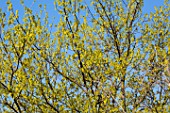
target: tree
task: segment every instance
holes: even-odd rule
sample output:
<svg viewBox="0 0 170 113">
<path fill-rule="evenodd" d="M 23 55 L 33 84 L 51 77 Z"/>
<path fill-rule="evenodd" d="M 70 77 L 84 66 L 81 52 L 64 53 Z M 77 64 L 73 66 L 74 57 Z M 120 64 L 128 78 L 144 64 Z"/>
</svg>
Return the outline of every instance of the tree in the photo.
<svg viewBox="0 0 170 113">
<path fill-rule="evenodd" d="M 0 45 L 0 104 L 2 112 L 31 113 L 61 113 L 69 112 L 92 113 L 109 113 L 113 112 L 122 113 L 145 113 L 147 112 L 166 113 L 170 112 L 170 86 L 167 85 L 170 83 L 170 74 L 168 70 L 170 52 L 169 21 L 170 7 L 167 0 L 165 0 L 164 5 L 160 7 L 155 7 L 155 13 L 146 14 L 142 14 L 143 0 L 91 0 L 91 3 L 80 0 L 54 0 L 54 4 L 57 12 L 61 15 L 59 23 L 50 23 L 48 14 L 42 5 L 38 5 L 41 9 L 40 13 L 33 14 L 33 9 L 25 6 L 23 1 L 20 2 L 25 9 L 25 16 L 19 15 L 18 11 L 12 7 L 12 2 L 8 1 L 8 12 L 4 12 L 0 9 L 0 25 L 1 23 Z M 40 15 L 45 14 L 45 17 Z"/>
</svg>

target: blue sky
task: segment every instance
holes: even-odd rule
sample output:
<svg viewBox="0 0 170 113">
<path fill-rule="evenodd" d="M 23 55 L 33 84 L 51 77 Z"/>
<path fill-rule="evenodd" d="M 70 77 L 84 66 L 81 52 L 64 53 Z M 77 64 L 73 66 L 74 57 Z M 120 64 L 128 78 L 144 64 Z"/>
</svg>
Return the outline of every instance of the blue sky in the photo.
<svg viewBox="0 0 170 113">
<path fill-rule="evenodd" d="M 49 17 L 58 16 L 56 11 L 54 10 L 54 6 L 53 1 L 55 0 L 36 0 L 35 4 L 34 1 L 35 0 L 24 0 L 24 1 L 26 5 L 26 6 L 31 7 L 32 7 L 33 11 L 34 9 L 34 14 L 35 12 L 39 12 L 38 4 L 43 4 L 41 5 L 46 4 L 47 6 L 47 10 L 49 14 Z M 165 0 L 144 0 L 143 14 L 144 13 L 154 12 L 154 6 L 160 7 L 159 6 L 163 5 L 164 1 Z M 22 6 L 20 4 L 20 0 L 11 0 L 13 4 L 14 10 L 19 10 L 19 14 L 22 15 L 25 13 L 22 11 L 24 11 Z M 6 4 L 7 0 L 0 0 L 0 8 L 2 8 L 5 13 L 7 10 L 7 6 Z M 51 18 L 50 20 L 52 21 Z"/>
<path fill-rule="evenodd" d="M 145 13 L 154 12 L 154 6 L 157 6 L 158 7 L 163 5 L 164 4 L 164 0 L 144 0 L 144 4 L 143 11 Z"/>
<path fill-rule="evenodd" d="M 154 6 L 158 6 L 163 5 L 164 0 L 144 0 L 144 6 L 143 11 L 146 12 L 154 11 Z M 37 5 L 35 4 L 47 4 L 48 11 L 49 10 L 53 10 L 54 6 L 53 4 L 53 0 L 36 0 L 36 3 L 33 5 L 33 7 L 35 10 L 38 8 L 34 7 L 35 6 Z M 15 8 L 16 7 L 17 9 L 21 9 L 20 2 L 20 0 L 11 0 Z M 0 8 L 4 8 L 3 9 L 7 8 L 5 3 L 6 3 L 7 0 L 0 0 Z M 24 1 L 26 5 L 31 7 L 34 0 L 24 0 Z"/>
</svg>

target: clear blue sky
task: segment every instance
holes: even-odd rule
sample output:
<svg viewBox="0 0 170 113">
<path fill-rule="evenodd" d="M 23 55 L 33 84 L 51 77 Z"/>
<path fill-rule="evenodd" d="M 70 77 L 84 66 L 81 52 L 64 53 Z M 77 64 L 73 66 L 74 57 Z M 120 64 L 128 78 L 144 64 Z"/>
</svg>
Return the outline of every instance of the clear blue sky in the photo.
<svg viewBox="0 0 170 113">
<path fill-rule="evenodd" d="M 158 6 L 163 5 L 164 0 L 144 0 L 144 6 L 143 11 L 146 12 L 154 11 L 154 6 Z M 53 10 L 54 6 L 53 4 L 53 0 L 36 0 L 36 3 L 36 4 L 34 4 L 33 7 L 35 10 L 38 8 L 34 7 L 38 5 L 35 5 L 37 4 L 47 4 L 48 11 L 49 10 Z M 11 0 L 15 8 L 19 9 L 21 8 L 20 4 L 20 0 Z M 7 0 L 0 0 L 0 8 L 4 8 L 3 9 L 7 8 L 5 3 L 6 3 Z M 32 6 L 32 4 L 34 0 L 24 0 L 26 5 L 28 6 Z"/>
<path fill-rule="evenodd" d="M 33 1 L 35 0 L 24 0 L 24 1 L 26 5 L 26 6 L 31 7 L 32 7 L 32 8 L 34 12 L 34 13 L 39 11 L 38 4 L 43 4 L 41 5 L 46 4 L 47 6 L 47 10 L 49 14 L 49 17 L 57 16 L 57 12 L 55 10 L 54 12 L 54 7 L 53 0 L 36 0 L 36 3 L 33 4 Z M 143 14 L 144 13 L 154 12 L 154 6 L 159 6 L 163 5 L 164 1 L 165 0 L 144 0 Z M 23 8 L 20 4 L 20 0 L 11 0 L 13 4 L 14 10 L 19 10 L 19 14 L 22 15 L 24 14 L 23 9 Z M 0 0 L 0 8 L 4 9 L 2 10 L 6 12 L 7 10 L 7 6 L 6 4 L 7 0 Z M 51 22 L 51 19 L 50 20 Z"/>
</svg>

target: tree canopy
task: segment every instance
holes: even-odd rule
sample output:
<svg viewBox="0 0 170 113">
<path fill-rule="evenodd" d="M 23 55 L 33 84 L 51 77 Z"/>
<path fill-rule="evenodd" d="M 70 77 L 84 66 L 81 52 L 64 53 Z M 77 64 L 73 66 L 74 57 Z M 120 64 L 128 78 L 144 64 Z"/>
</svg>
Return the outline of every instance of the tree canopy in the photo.
<svg viewBox="0 0 170 113">
<path fill-rule="evenodd" d="M 49 21 L 49 17 L 45 6 L 39 5 L 40 11 L 35 13 L 33 9 L 25 5 L 23 0 L 20 1 L 20 7 L 24 7 L 24 15 L 20 15 L 20 10 L 13 8 L 13 3 L 9 0 L 5 3 L 8 5 L 8 11 L 4 11 L 0 8 L 0 23 L 1 27 L 0 32 L 0 102 L 1 112 L 8 113 L 14 112 L 17 113 L 77 113 L 145 113 L 170 113 L 170 35 L 169 31 L 170 25 L 169 21 L 170 7 L 168 0 L 164 0 L 164 5 L 159 7 L 155 7 L 155 11 L 148 14 L 143 13 L 142 8 L 144 4 L 142 0 L 54 0 L 54 4 L 56 12 L 54 15 L 61 15 L 54 18 L 60 18 L 57 23 Z"/>
</svg>

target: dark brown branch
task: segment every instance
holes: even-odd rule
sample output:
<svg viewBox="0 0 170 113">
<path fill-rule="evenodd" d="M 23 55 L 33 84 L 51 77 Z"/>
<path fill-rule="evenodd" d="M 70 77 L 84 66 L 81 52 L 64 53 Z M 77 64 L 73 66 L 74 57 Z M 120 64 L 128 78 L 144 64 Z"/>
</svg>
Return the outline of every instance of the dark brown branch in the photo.
<svg viewBox="0 0 170 113">
<path fill-rule="evenodd" d="M 19 111 L 19 113 L 22 113 L 20 106 L 18 103 L 16 98 L 15 97 L 14 102 L 16 105 Z"/>
<path fill-rule="evenodd" d="M 128 45 L 127 56 L 125 57 L 128 57 L 130 53 L 131 43 L 131 31 L 128 31 L 127 36 L 128 41 Z M 134 11 L 132 19 L 130 23 L 129 28 L 132 28 L 133 22 L 135 21 L 135 17 L 137 13 L 137 11 L 139 7 L 139 4 L 138 1 Z"/>
<path fill-rule="evenodd" d="M 66 21 L 72 34 L 72 37 L 74 40 L 75 36 L 74 38 L 74 33 L 72 29 L 71 25 L 68 19 L 66 9 L 65 8 L 63 9 L 66 17 L 65 16 L 66 20 Z M 83 69 L 83 65 L 81 61 L 80 55 L 80 51 L 79 50 L 75 51 L 77 52 L 80 63 L 80 68 Z M 83 77 L 83 81 L 86 88 L 86 90 L 87 88 L 88 90 L 87 85 L 84 72 L 83 73 L 81 69 L 81 72 Z M 75 43 L 74 44 L 77 48 L 77 44 Z"/>
<path fill-rule="evenodd" d="M 5 104 L 11 108 L 15 113 L 19 113 L 16 109 L 7 102 L 3 103 Z"/>
<path fill-rule="evenodd" d="M 80 54 L 81 53 L 77 50 L 79 62 L 80 62 L 80 68 L 83 69 L 83 65 L 81 61 Z M 82 75 L 83 77 L 83 81 L 86 88 L 87 88 L 87 85 L 85 75 L 83 71 L 81 70 Z"/>
<path fill-rule="evenodd" d="M 43 91 L 43 89 L 40 90 L 42 90 L 42 94 L 47 104 L 48 105 L 54 110 L 58 113 L 60 113 L 58 109 L 51 104 L 48 100 Z"/>
<path fill-rule="evenodd" d="M 14 48 L 18 57 L 17 65 L 16 69 L 13 69 L 13 67 L 11 67 L 12 72 L 10 82 L 11 87 L 12 86 L 13 78 L 14 75 L 17 70 L 18 70 L 19 66 L 19 62 L 20 62 L 24 52 L 26 44 L 25 45 L 26 41 L 25 38 L 23 44 L 22 48 L 22 52 L 20 55 L 18 52 L 13 41 L 12 40 L 11 38 L 12 44 L 12 45 Z M 21 26 L 20 27 L 24 33 L 25 35 L 26 33 L 26 32 L 22 26 L 21 25 L 18 19 L 16 18 L 17 23 Z M 14 15 L 15 18 L 15 14 L 13 10 L 12 11 L 12 12 Z M 11 61 L 11 63 L 12 63 L 12 62 Z"/>
<path fill-rule="evenodd" d="M 46 61 L 52 65 L 54 70 L 61 75 L 66 79 L 74 83 L 78 86 L 86 93 L 88 92 L 81 86 L 82 85 L 77 82 L 77 81 L 70 77 L 67 77 L 65 74 L 58 70 L 58 69 L 53 62 L 48 60 L 49 59 L 45 59 Z"/>
<path fill-rule="evenodd" d="M 100 5 L 101 5 L 102 8 L 109 22 L 110 27 L 112 31 L 114 37 L 114 41 L 116 46 L 119 58 L 121 57 L 120 46 L 119 44 L 118 46 L 119 42 L 117 36 L 117 34 L 114 26 L 112 25 L 111 20 L 108 15 L 105 8 L 101 2 L 102 1 L 98 0 Z"/>
</svg>

